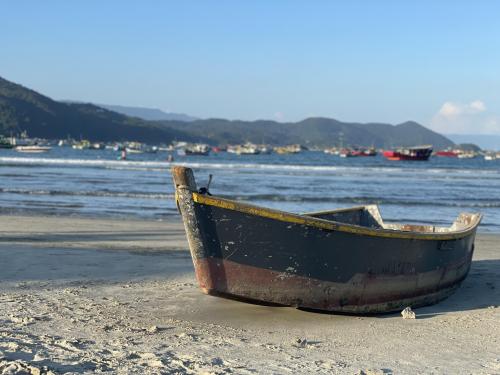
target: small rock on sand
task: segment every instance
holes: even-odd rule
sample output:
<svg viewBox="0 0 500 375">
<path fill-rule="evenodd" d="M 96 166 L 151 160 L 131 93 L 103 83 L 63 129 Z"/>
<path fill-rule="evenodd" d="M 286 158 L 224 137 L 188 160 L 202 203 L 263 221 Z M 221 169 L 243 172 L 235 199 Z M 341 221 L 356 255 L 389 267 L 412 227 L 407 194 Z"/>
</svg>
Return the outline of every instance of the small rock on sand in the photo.
<svg viewBox="0 0 500 375">
<path fill-rule="evenodd" d="M 156 325 L 154 325 L 150 327 L 145 330 L 149 333 L 156 333 L 160 330 L 159 329 Z"/>
<path fill-rule="evenodd" d="M 360 370 L 355 374 L 358 375 L 388 375 L 393 373 L 392 370 L 388 369 L 368 369 L 364 370 Z"/>
<path fill-rule="evenodd" d="M 402 314 L 403 319 L 416 319 L 416 315 L 415 312 L 412 311 L 411 307 L 406 307 L 405 309 L 401 311 L 401 316 Z"/>
<path fill-rule="evenodd" d="M 294 346 L 302 348 L 306 347 L 308 343 L 306 338 L 296 338 L 298 339 L 294 340 Z"/>
</svg>

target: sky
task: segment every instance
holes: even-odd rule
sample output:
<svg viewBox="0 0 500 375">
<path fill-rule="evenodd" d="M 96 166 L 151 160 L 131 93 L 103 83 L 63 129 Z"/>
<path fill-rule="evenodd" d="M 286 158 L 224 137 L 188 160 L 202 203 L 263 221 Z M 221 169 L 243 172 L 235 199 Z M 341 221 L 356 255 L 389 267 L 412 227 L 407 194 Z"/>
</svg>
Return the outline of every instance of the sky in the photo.
<svg viewBox="0 0 500 375">
<path fill-rule="evenodd" d="M 211 117 L 248 120 L 269 119 L 280 121 L 297 121 L 314 115 L 352 122 L 385 122 L 395 124 L 411 119 L 442 133 L 500 134 L 500 1 L 295 1 L 291 0 L 213 1 L 117 1 L 17 0 L 0 2 L 0 76 L 33 89 L 58 100 L 74 100 L 98 103 L 150 107 L 205 118 Z"/>
</svg>

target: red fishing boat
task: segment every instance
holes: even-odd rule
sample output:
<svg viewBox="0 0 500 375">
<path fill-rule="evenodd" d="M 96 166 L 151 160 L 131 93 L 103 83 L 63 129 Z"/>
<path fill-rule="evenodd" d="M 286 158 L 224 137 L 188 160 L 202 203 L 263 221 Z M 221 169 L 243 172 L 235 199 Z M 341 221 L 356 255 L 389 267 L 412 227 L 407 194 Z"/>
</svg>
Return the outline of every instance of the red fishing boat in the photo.
<svg viewBox="0 0 500 375">
<path fill-rule="evenodd" d="M 457 156 L 461 153 L 459 151 L 453 150 L 441 150 L 436 152 L 436 156 L 447 157 L 459 157 Z"/>
<path fill-rule="evenodd" d="M 404 148 L 400 148 L 393 150 L 387 150 L 383 152 L 383 156 L 390 160 L 407 160 L 424 161 L 428 160 L 432 153 L 432 146 L 428 145 L 419 146 Z"/>
</svg>

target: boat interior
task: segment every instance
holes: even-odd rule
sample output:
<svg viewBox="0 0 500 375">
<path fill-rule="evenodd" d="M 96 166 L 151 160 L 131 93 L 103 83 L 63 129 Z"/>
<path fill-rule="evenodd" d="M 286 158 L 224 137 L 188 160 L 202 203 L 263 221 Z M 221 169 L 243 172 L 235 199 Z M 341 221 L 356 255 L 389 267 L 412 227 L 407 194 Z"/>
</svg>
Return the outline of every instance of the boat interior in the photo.
<svg viewBox="0 0 500 375">
<path fill-rule="evenodd" d="M 465 230 L 477 224 L 480 219 L 480 214 L 474 213 L 461 213 L 450 227 L 446 227 L 430 225 L 405 224 L 393 223 L 384 223 L 377 205 L 367 205 L 350 208 L 306 213 L 302 215 L 320 219 L 354 225 L 377 229 L 381 229 L 427 233 L 443 233 L 461 231 Z"/>
</svg>

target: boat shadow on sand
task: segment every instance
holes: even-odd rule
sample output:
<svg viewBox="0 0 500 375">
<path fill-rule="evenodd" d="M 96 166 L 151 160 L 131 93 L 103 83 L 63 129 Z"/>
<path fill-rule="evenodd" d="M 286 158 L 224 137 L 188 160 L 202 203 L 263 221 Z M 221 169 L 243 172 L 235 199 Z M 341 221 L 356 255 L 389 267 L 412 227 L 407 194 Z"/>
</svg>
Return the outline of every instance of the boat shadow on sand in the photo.
<svg viewBox="0 0 500 375">
<path fill-rule="evenodd" d="M 437 304 L 420 308 L 416 310 L 417 318 L 430 318 L 447 313 L 488 308 L 500 308 L 500 259 L 487 259 L 485 260 L 477 260 L 472 262 L 471 269 L 468 276 L 454 294 Z"/>
</svg>

